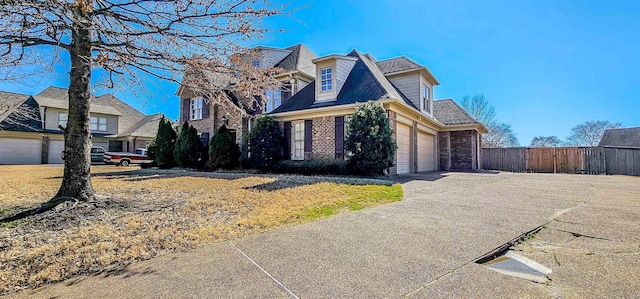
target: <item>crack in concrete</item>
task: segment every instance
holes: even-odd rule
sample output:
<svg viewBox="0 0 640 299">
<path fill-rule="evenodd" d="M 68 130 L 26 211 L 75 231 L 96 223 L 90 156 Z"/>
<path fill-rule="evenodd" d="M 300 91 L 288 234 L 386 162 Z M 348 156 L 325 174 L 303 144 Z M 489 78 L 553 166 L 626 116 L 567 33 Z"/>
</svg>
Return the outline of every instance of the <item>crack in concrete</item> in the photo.
<svg viewBox="0 0 640 299">
<path fill-rule="evenodd" d="M 605 238 L 592 236 L 586 235 L 579 233 L 574 232 L 560 229 L 554 228 L 555 230 L 572 234 L 573 236 L 577 238 L 582 237 L 594 239 L 610 241 L 614 241 L 615 240 Z"/>
<path fill-rule="evenodd" d="M 492 256 L 495 256 L 500 253 L 504 253 L 509 248 L 514 245 L 520 240 L 536 233 L 543 229 L 547 225 L 553 221 L 557 221 L 557 219 L 567 213 L 576 209 L 589 202 L 596 194 L 596 188 L 591 183 L 587 183 L 592 189 L 591 194 L 583 201 L 579 204 L 571 208 L 566 209 L 553 215 L 552 219 L 537 227 L 504 244 L 485 254 L 471 261 L 467 262 L 437 277 L 431 281 L 401 296 L 401 298 L 406 298 L 411 296 L 443 278 L 452 274 L 456 271 L 472 263 L 478 263 L 479 260 L 487 259 Z"/>
</svg>

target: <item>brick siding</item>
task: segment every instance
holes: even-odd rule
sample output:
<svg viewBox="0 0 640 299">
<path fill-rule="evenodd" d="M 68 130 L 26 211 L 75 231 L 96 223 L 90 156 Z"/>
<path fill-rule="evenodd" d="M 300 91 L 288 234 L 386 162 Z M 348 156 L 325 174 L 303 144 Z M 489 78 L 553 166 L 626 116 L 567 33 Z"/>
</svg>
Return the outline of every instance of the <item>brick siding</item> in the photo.
<svg viewBox="0 0 640 299">
<path fill-rule="evenodd" d="M 335 160 L 335 116 L 328 116 L 324 117 L 312 118 L 312 159 L 317 160 Z"/>
</svg>

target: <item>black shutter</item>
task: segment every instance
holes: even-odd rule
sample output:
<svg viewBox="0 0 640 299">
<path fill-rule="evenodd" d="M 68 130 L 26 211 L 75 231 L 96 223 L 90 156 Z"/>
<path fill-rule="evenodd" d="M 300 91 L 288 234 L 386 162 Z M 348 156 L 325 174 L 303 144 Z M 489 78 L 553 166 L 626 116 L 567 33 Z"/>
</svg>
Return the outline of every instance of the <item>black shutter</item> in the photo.
<svg viewBox="0 0 640 299">
<path fill-rule="evenodd" d="M 308 155 L 310 160 L 311 159 L 312 147 L 312 120 L 305 120 L 304 143 L 305 161 L 307 158 Z"/>
<path fill-rule="evenodd" d="M 180 123 L 184 123 L 184 122 L 189 120 L 190 112 L 190 99 L 188 98 L 184 99 L 182 99 L 182 110 Z"/>
<path fill-rule="evenodd" d="M 341 116 L 335 118 L 335 159 L 343 159 L 344 157 L 344 150 L 343 146 L 344 134 L 344 118 L 345 117 Z"/>
<path fill-rule="evenodd" d="M 292 94 L 292 84 L 290 83 L 285 83 L 282 85 L 281 92 L 281 104 L 284 103 L 291 98 Z"/>
<path fill-rule="evenodd" d="M 287 160 L 291 159 L 291 126 L 291 122 L 285 122 L 284 125 L 284 134 L 285 144 L 284 151 L 284 155 Z"/>
<path fill-rule="evenodd" d="M 210 106 L 211 102 L 207 96 L 204 96 L 203 99 L 203 104 L 202 102 L 203 108 L 202 106 L 203 110 L 202 114 L 203 119 L 206 119 L 210 117 Z"/>
</svg>

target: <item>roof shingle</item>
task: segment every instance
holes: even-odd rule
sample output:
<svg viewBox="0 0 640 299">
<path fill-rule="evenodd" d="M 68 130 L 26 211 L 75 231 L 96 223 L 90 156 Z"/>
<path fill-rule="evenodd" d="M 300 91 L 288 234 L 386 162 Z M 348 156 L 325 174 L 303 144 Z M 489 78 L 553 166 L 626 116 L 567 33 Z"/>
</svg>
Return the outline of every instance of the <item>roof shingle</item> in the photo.
<svg viewBox="0 0 640 299">
<path fill-rule="evenodd" d="M 604 147 L 619 147 L 640 148 L 640 127 L 636 127 L 630 128 L 609 129 L 605 131 L 599 143 L 599 146 Z"/>
<path fill-rule="evenodd" d="M 433 102 L 433 113 L 435 118 L 442 123 L 446 125 L 458 125 L 475 124 L 479 123 L 472 117 L 461 107 L 452 99 L 444 99 L 442 100 L 437 100 Z"/>
</svg>

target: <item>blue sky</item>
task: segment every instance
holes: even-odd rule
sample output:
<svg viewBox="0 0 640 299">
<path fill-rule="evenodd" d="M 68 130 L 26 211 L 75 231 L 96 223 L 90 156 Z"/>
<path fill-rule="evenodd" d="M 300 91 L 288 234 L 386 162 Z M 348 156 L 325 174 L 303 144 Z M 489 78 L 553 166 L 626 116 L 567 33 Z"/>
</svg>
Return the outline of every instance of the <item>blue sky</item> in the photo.
<svg viewBox="0 0 640 299">
<path fill-rule="evenodd" d="M 587 120 L 606 120 L 623 123 L 625 127 L 640 126 L 640 85 L 637 74 L 640 70 L 640 1 L 572 1 L 548 0 L 526 1 L 374 1 L 328 0 L 316 1 L 294 0 L 293 7 L 303 7 L 288 17 L 277 17 L 264 22 L 267 27 L 286 30 L 255 43 L 260 45 L 284 47 L 303 42 L 319 56 L 337 53 L 344 54 L 355 48 L 364 53 L 369 53 L 379 60 L 404 55 L 428 67 L 442 84 L 434 89 L 435 98 L 452 98 L 459 100 L 466 95 L 483 94 L 496 109 L 498 121 L 511 124 L 522 145 L 528 145 L 533 137 L 555 135 L 562 139 L 568 136 L 572 127 Z M 161 111 L 173 118 L 178 117 L 178 101 L 173 94 L 178 87 L 172 84 L 156 82 L 149 88 L 154 94 L 132 94 L 119 89 L 115 94 L 146 113 Z M 33 94 L 50 85 L 67 87 L 66 68 L 61 66 L 58 73 L 36 81 L 0 83 L 0 89 Z"/>
</svg>

